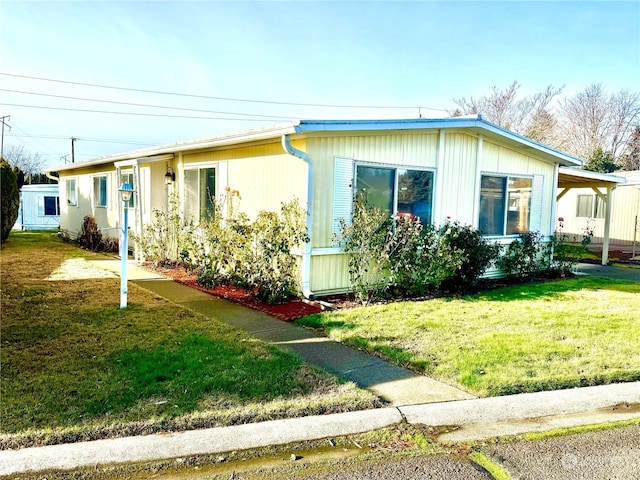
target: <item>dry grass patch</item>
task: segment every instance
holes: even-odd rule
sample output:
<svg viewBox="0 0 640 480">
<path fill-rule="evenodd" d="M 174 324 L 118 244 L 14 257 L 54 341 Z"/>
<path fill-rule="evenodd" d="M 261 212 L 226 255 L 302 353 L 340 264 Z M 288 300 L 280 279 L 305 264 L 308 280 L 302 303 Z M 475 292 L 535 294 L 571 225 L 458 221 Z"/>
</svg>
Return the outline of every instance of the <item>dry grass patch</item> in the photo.
<svg viewBox="0 0 640 480">
<path fill-rule="evenodd" d="M 376 397 L 349 384 L 341 384 L 331 377 L 300 363 L 296 358 L 223 323 L 188 311 L 134 285 L 129 287 L 129 308 L 119 309 L 119 278 L 96 278 L 77 280 L 55 280 L 54 272 L 70 258 L 97 258 L 101 257 L 65 244 L 49 233 L 14 233 L 2 249 L 2 319 L 0 360 L 2 368 L 0 419 L 2 435 L 0 445 L 5 448 L 28 445 L 103 438 L 111 436 L 226 425 L 285 417 L 353 410 L 378 406 Z"/>
</svg>

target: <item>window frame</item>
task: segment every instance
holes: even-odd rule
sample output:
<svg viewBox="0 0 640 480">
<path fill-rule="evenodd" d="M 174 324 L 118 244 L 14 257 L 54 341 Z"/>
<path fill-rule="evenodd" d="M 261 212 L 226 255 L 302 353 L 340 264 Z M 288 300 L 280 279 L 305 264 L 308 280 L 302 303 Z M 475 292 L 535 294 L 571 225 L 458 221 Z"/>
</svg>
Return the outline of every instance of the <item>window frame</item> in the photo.
<svg viewBox="0 0 640 480">
<path fill-rule="evenodd" d="M 93 206 L 97 208 L 107 208 L 108 204 L 109 194 L 108 195 L 109 189 L 108 174 L 97 174 L 92 176 L 92 182 Z M 103 199 L 101 193 L 103 189 L 100 184 L 103 178 L 105 184 L 104 189 L 104 197 Z"/>
<path fill-rule="evenodd" d="M 502 229 L 501 233 L 483 233 L 483 236 L 495 238 L 514 238 L 525 232 L 507 233 L 509 221 L 509 211 L 514 211 L 510 204 L 510 195 L 509 182 L 514 179 L 528 179 L 530 182 L 530 190 L 528 202 L 527 216 L 527 228 L 525 231 L 531 230 L 532 222 L 532 212 L 534 208 L 534 182 L 535 176 L 531 175 L 506 173 L 488 172 L 480 172 L 480 178 L 478 203 L 479 201 L 477 219 L 478 225 L 478 229 L 481 230 L 482 200 L 483 196 L 482 191 L 482 181 L 484 177 L 489 177 L 498 178 L 502 180 L 503 187 L 502 196 L 503 194 L 502 205 L 503 210 L 502 215 Z"/>
<path fill-rule="evenodd" d="M 198 172 L 197 184 L 198 192 L 197 190 L 198 204 L 196 209 L 198 213 L 198 218 L 190 219 L 197 224 L 207 219 L 202 217 L 202 213 L 208 211 L 205 207 L 204 211 L 201 204 L 201 193 L 200 189 L 201 185 L 201 171 L 213 169 L 214 173 L 213 187 L 214 189 L 213 195 L 209 199 L 210 202 L 212 197 L 214 203 L 216 196 L 218 193 L 218 187 L 220 171 L 219 164 L 217 163 L 204 163 L 202 164 L 197 164 L 185 165 L 182 174 L 182 182 L 184 189 L 183 196 L 184 200 L 183 211 L 185 218 L 190 217 L 193 213 L 193 209 L 187 204 L 188 200 L 187 187 L 187 172 Z M 215 215 L 215 205 L 212 205 L 213 210 L 211 212 Z"/>
<path fill-rule="evenodd" d="M 41 216 L 47 217 L 51 217 L 60 216 L 60 203 L 58 195 L 43 195 L 43 215 Z M 54 213 L 47 213 L 47 199 L 53 199 L 54 205 Z"/>
<path fill-rule="evenodd" d="M 70 177 L 65 179 L 66 202 L 68 206 L 78 206 L 78 187 L 77 189 L 78 182 L 77 177 Z M 73 188 L 71 188 L 71 184 L 73 184 Z"/>
<path fill-rule="evenodd" d="M 598 195 L 594 194 L 576 194 L 576 212 L 575 214 L 576 218 L 604 219 L 606 215 L 606 204 Z M 587 209 L 589 214 L 587 215 L 581 215 L 581 213 L 584 213 L 581 208 L 581 198 L 589 199 L 589 205 Z"/>
<path fill-rule="evenodd" d="M 424 223 L 421 218 L 422 225 L 428 225 L 433 223 L 434 212 L 436 176 L 436 169 L 434 168 L 409 165 L 392 164 L 360 161 L 354 161 L 353 172 L 353 194 L 354 198 L 358 193 L 358 167 L 389 170 L 393 171 L 393 192 L 391 200 L 392 210 L 389 214 L 394 217 L 398 215 L 399 181 L 400 176 L 399 171 L 411 171 L 426 172 L 432 174 L 431 181 L 429 212 L 429 217 Z"/>
<path fill-rule="evenodd" d="M 127 207 L 130 209 L 134 209 L 136 206 L 136 200 L 137 188 L 135 182 L 135 174 L 133 170 L 120 171 L 120 181 L 118 185 L 119 189 L 125 181 L 129 183 L 134 191 L 130 199 L 127 203 Z M 123 177 L 127 177 L 126 179 Z"/>
</svg>

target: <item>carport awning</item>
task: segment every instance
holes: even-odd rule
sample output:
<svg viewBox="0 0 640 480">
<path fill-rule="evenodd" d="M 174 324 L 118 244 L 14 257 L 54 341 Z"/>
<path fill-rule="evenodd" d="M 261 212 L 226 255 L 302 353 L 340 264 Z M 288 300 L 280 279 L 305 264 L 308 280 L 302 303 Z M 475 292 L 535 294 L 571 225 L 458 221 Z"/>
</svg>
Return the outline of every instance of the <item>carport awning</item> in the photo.
<svg viewBox="0 0 640 480">
<path fill-rule="evenodd" d="M 602 265 L 608 264 L 609 239 L 609 235 L 611 219 L 612 201 L 612 193 L 618 184 L 626 183 L 626 178 L 608 174 L 588 171 L 575 168 L 563 167 L 559 167 L 558 174 L 557 196 L 555 201 L 559 201 L 571 188 L 591 188 L 599 198 L 601 198 L 605 205 L 605 219 L 604 234 L 602 256 Z M 605 189 L 604 193 L 601 189 Z"/>
<path fill-rule="evenodd" d="M 603 188 L 615 187 L 621 183 L 626 183 L 626 179 L 615 175 L 588 171 L 574 168 L 560 167 L 558 174 L 558 190 L 574 188 L 594 188 L 605 187 Z"/>
</svg>

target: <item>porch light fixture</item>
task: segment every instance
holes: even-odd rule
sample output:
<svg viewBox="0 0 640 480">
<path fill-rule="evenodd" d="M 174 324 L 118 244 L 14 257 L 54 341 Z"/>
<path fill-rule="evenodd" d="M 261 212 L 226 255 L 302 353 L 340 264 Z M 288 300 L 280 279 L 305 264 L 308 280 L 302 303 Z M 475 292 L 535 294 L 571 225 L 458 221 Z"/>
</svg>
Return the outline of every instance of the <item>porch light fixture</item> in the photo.
<svg viewBox="0 0 640 480">
<path fill-rule="evenodd" d="M 167 172 L 164 177 L 165 184 L 168 185 L 174 182 L 176 177 L 175 174 L 171 168 L 172 167 L 167 167 Z"/>
<path fill-rule="evenodd" d="M 121 264 L 121 268 L 120 307 L 122 309 L 127 307 L 127 270 L 128 248 L 128 212 L 129 202 L 134 191 L 132 187 L 129 183 L 125 182 L 121 186 L 119 190 L 123 206 L 123 217 L 122 240 L 120 248 Z"/>
</svg>

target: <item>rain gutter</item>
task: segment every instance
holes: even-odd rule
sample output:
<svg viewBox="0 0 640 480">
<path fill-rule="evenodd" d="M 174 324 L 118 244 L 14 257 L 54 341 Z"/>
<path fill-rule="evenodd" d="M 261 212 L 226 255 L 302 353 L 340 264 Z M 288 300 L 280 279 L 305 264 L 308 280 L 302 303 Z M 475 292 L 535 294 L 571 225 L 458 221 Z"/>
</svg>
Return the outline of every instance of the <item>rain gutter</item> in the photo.
<svg viewBox="0 0 640 480">
<path fill-rule="evenodd" d="M 311 236 L 312 226 L 313 185 L 314 167 L 312 159 L 307 153 L 293 147 L 287 134 L 283 134 L 281 138 L 281 142 L 284 150 L 289 154 L 303 160 L 308 165 L 307 186 L 306 219 L 306 227 L 309 236 Z M 301 285 L 303 294 L 306 298 L 313 299 L 314 295 L 310 288 L 311 252 L 311 239 L 304 244 L 302 259 L 302 278 Z"/>
</svg>

